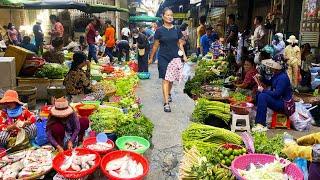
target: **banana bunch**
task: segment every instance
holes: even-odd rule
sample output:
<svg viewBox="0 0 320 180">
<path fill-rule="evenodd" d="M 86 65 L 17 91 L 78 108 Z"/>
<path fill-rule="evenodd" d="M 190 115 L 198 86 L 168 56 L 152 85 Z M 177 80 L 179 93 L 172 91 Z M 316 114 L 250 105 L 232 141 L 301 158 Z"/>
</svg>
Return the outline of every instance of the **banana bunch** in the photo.
<svg viewBox="0 0 320 180">
<path fill-rule="evenodd" d="M 220 167 L 217 165 L 213 167 L 215 168 L 213 170 L 214 174 L 214 180 L 235 180 L 235 177 L 233 176 L 231 171 L 227 169 Z"/>
</svg>

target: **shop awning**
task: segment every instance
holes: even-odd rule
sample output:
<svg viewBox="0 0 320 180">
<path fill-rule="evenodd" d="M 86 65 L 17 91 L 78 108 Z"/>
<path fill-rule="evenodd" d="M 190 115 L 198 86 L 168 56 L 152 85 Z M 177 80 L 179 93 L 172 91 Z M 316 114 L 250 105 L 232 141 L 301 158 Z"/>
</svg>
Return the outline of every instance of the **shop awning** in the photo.
<svg viewBox="0 0 320 180">
<path fill-rule="evenodd" d="M 129 18 L 129 22 L 154 22 L 162 19 L 158 17 L 156 17 L 145 15 L 141 15 L 139 16 L 130 16 Z"/>
</svg>

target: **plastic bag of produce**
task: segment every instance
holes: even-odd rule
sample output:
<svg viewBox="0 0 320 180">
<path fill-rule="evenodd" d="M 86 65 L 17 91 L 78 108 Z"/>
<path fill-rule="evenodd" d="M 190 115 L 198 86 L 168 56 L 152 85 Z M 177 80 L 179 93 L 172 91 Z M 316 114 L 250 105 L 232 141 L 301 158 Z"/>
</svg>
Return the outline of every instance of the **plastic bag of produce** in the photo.
<svg viewBox="0 0 320 180">
<path fill-rule="evenodd" d="M 191 77 L 191 68 L 189 64 L 185 63 L 184 62 L 183 71 L 183 75 L 182 73 L 183 77 L 183 81 L 187 82 L 186 81 Z"/>
<path fill-rule="evenodd" d="M 310 113 L 301 102 L 297 102 L 296 105 L 296 109 L 295 113 L 291 116 L 290 117 L 293 127 L 298 131 L 309 131 L 311 126 L 311 122 L 313 119 L 313 118 Z"/>
<path fill-rule="evenodd" d="M 46 125 L 47 121 L 45 118 L 44 120 L 40 120 L 35 123 L 37 128 L 37 136 L 35 137 L 35 141 L 37 145 L 41 146 L 48 143 L 46 132 Z"/>
</svg>

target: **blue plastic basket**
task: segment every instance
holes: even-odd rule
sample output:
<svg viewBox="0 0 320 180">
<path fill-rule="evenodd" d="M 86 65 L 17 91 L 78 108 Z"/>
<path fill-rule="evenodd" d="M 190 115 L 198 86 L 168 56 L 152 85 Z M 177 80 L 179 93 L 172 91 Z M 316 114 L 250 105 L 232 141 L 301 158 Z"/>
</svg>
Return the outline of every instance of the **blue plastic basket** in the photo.
<svg viewBox="0 0 320 180">
<path fill-rule="evenodd" d="M 138 75 L 139 79 L 149 79 L 150 77 L 150 73 L 148 72 L 139 72 Z"/>
</svg>

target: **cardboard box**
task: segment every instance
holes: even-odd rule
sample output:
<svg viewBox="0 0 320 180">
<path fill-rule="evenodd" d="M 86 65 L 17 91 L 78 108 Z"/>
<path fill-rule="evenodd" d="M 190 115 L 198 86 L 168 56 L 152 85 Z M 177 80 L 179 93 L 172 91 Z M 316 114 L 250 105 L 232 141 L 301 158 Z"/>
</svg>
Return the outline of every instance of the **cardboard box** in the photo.
<svg viewBox="0 0 320 180">
<path fill-rule="evenodd" d="M 4 89 L 5 90 L 10 89 L 16 86 L 16 71 L 15 58 L 13 57 L 0 57 L 0 89 Z"/>
<path fill-rule="evenodd" d="M 12 46 L 10 45 L 6 51 L 4 55 L 6 57 L 15 57 L 16 75 L 17 76 L 19 75 L 20 71 L 22 68 L 24 64 L 26 59 L 31 57 L 35 55 L 36 54 L 32 52 L 23 48 L 16 46 Z"/>
</svg>

